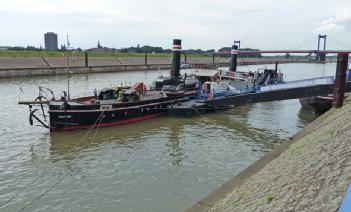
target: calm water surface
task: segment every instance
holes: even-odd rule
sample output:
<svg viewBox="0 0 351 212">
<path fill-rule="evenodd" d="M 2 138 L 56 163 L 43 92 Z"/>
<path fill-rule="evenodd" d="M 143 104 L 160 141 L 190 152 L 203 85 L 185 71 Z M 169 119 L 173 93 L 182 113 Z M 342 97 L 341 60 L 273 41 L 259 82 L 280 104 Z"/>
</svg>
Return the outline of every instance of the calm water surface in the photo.
<svg viewBox="0 0 351 212">
<path fill-rule="evenodd" d="M 2 104 L 0 111 L 0 206 L 16 195 L 9 203 L 2 207 L 0 211 L 17 211 L 28 205 L 23 211 L 182 211 L 244 169 L 273 148 L 283 142 L 289 142 L 288 139 L 315 118 L 312 114 L 301 111 L 298 100 L 254 104 L 235 108 L 230 110 L 187 119 L 180 119 L 168 117 L 161 117 L 135 124 L 93 130 L 87 135 L 87 130 L 50 134 L 47 129 L 28 126 L 28 107 L 16 105 L 19 99 L 29 99 L 38 95 L 38 85 L 49 87 L 57 94 L 66 89 L 66 78 L 62 76 L 47 77 L 0 80 L 0 93 Z M 161 74 L 167 75 L 167 71 L 149 71 L 145 72 L 113 73 L 94 75 L 77 75 L 71 77 L 71 94 L 75 95 L 105 87 L 139 81 L 150 82 Z M 310 64 L 287 64 L 279 66 L 286 76 L 286 80 L 291 80 L 335 74 L 335 64 L 320 65 Z M 239 67 L 240 70 L 255 70 L 258 66 Z M 53 188 L 37 201 L 33 201 L 49 188 Z M 18 89 L 21 84 L 24 94 Z"/>
</svg>

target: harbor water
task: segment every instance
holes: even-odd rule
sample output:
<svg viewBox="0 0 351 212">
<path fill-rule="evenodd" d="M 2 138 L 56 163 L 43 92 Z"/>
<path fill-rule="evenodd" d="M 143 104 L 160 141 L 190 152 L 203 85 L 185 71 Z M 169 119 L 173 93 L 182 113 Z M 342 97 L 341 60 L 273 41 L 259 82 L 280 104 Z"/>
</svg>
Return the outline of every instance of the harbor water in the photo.
<svg viewBox="0 0 351 212">
<path fill-rule="evenodd" d="M 30 126 L 28 120 L 29 108 L 17 104 L 19 100 L 26 100 L 38 97 L 38 85 L 50 88 L 60 97 L 62 90 L 67 90 L 67 76 L 53 76 L 49 77 L 23 78 L 0 80 L 0 93 L 2 104 L 0 111 L 0 211 L 85 211 L 182 211 L 247 167 L 268 152 L 283 142 L 289 142 L 289 138 L 313 120 L 315 116 L 308 112 L 302 111 L 298 100 L 292 100 L 254 104 L 237 107 L 224 111 L 191 118 L 160 117 L 133 124 L 89 130 L 50 133 L 46 128 Z M 155 71 L 96 74 L 90 75 L 74 75 L 70 77 L 71 96 L 77 95 L 106 87 L 143 81 L 149 83 L 160 75 L 168 75 L 168 71 L 155 70 Z M 335 64 L 283 64 L 279 67 L 285 75 L 285 80 L 290 80 L 335 75 Z M 261 66 L 240 66 L 239 71 L 254 71 Z M 275 65 L 265 65 L 271 68 Z"/>
</svg>

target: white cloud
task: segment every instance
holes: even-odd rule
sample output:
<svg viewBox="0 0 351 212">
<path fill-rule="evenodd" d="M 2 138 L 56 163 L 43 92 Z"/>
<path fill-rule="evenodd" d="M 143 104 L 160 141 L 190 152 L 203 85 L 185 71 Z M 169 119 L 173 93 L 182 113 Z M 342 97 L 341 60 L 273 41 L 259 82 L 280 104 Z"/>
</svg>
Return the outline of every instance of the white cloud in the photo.
<svg viewBox="0 0 351 212">
<path fill-rule="evenodd" d="M 59 39 L 63 41 L 66 34 L 70 36 L 72 45 L 87 48 L 94 47 L 99 39 L 103 45 L 119 48 L 138 44 L 161 46 L 169 49 L 173 38 L 182 38 L 185 47 L 209 49 L 230 46 L 234 40 L 241 40 L 243 47 L 251 47 L 265 49 L 281 49 L 289 47 L 297 42 L 316 33 L 315 28 L 320 24 L 319 30 L 334 31 L 334 36 L 346 42 L 351 36 L 351 30 L 346 30 L 349 26 L 351 11 L 346 9 L 338 10 L 336 8 L 351 8 L 350 0 L 340 0 L 331 2 L 327 0 L 249 0 L 147 0 L 34 0 L 0 0 L 0 17 L 3 29 L 0 35 L 0 45 L 36 45 L 43 44 L 43 33 L 50 31 L 58 33 Z M 331 17 L 322 21 L 320 17 Z"/>
<path fill-rule="evenodd" d="M 327 32 L 344 31 L 349 23 L 351 23 L 351 9 L 347 9 L 343 8 L 345 9 L 338 9 L 334 17 L 331 17 L 327 19 L 323 20 L 321 24 L 317 29 L 318 32 Z"/>
<path fill-rule="evenodd" d="M 347 9 L 346 8 L 338 10 L 335 17 L 335 21 L 339 23 L 346 23 L 351 22 L 351 8 Z"/>
</svg>

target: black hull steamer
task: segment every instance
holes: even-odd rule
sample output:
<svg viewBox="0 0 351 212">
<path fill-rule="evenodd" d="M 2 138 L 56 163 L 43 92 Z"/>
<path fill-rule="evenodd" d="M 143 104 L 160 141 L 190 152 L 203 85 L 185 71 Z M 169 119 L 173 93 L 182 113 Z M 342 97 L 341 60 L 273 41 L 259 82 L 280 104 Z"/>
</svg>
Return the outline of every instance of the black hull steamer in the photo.
<svg viewBox="0 0 351 212">
<path fill-rule="evenodd" d="M 163 98 L 159 98 L 129 103 L 115 104 L 110 104 L 106 103 L 102 104 L 89 104 L 85 105 L 80 103 L 70 102 L 65 103 L 59 102 L 52 102 L 49 104 L 50 128 L 52 131 L 80 129 L 96 127 L 100 127 L 111 126 L 130 123 L 137 122 L 165 114 L 168 105 L 181 101 L 179 98 L 174 98 L 167 97 Z"/>
<path fill-rule="evenodd" d="M 94 96 L 88 96 L 75 99 L 71 99 L 66 94 L 59 100 L 55 100 L 54 96 L 50 99 L 44 96 L 45 91 L 49 91 L 53 94 L 52 90 L 42 87 L 39 88 L 39 96 L 35 101 L 25 102 L 19 102 L 19 104 L 29 105 L 30 111 L 29 121 L 32 126 L 35 119 L 42 126 L 48 128 L 52 131 L 57 131 L 82 129 L 111 126 L 138 122 L 165 114 L 168 106 L 179 102 L 186 101 L 188 97 L 196 94 L 195 88 L 198 82 L 181 78 L 180 71 L 181 47 L 181 40 L 175 39 L 173 42 L 173 57 L 171 73 L 169 78 L 163 82 L 164 89 L 158 90 L 146 90 L 146 86 L 142 83 L 137 83 L 130 87 L 118 87 L 103 89 L 98 93 L 94 91 Z M 44 110 L 44 105 L 48 105 L 49 120 L 47 120 L 47 116 Z M 41 111 L 43 118 L 36 114 Z M 40 108 L 33 109 L 34 106 L 40 106 Z"/>
<path fill-rule="evenodd" d="M 311 111 L 316 114 L 322 114 L 329 110 L 332 106 L 332 102 L 333 98 L 332 96 L 314 96 L 316 97 L 312 97 L 300 98 L 299 100 L 303 110 Z"/>
<path fill-rule="evenodd" d="M 215 80 L 213 81 L 200 80 L 203 84 L 203 94 L 196 97 L 189 101 L 181 102 L 168 106 L 168 115 L 179 117 L 190 117 L 212 112 L 225 110 L 233 108 L 236 104 L 230 105 L 225 104 L 215 106 L 211 105 L 211 101 L 214 100 L 220 101 L 220 99 L 223 99 L 237 95 L 259 92 L 260 87 L 263 86 L 273 84 L 283 83 L 283 74 L 278 72 L 278 63 L 275 64 L 275 69 L 264 69 L 261 74 L 258 70 L 256 73 L 248 72 L 238 72 L 237 67 L 238 63 L 237 62 L 239 51 L 235 41 L 230 53 L 231 57 L 229 67 L 229 71 L 225 72 L 222 70 L 214 70 L 215 75 L 209 75 L 204 78 L 208 77 Z"/>
</svg>

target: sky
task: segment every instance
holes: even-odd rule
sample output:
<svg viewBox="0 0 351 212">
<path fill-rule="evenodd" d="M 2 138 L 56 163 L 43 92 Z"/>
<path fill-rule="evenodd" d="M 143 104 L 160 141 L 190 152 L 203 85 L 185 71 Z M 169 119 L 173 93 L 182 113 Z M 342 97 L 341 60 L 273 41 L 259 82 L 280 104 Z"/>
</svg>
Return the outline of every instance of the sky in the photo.
<svg viewBox="0 0 351 212">
<path fill-rule="evenodd" d="M 44 40 L 43 33 L 48 32 L 54 32 L 58 34 L 59 44 L 65 43 L 66 35 L 69 36 L 71 45 L 76 48 L 80 47 L 84 49 L 96 46 L 98 41 L 104 46 L 118 48 L 140 45 L 160 46 L 164 48 L 171 48 L 173 38 L 182 39 L 184 49 L 218 49 L 224 46 L 231 46 L 234 40 L 241 40 L 241 47 L 249 47 L 269 50 L 280 49 L 316 49 L 318 34 L 328 34 L 327 49 L 345 49 L 351 45 L 351 0 L 206 0 L 75 0 L 0 0 L 0 17 L 1 23 L 0 46 L 44 46 Z M 299 46 L 303 42 L 313 39 L 309 45 Z"/>
</svg>

